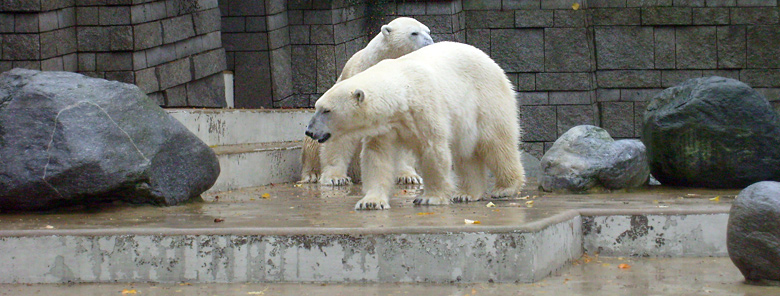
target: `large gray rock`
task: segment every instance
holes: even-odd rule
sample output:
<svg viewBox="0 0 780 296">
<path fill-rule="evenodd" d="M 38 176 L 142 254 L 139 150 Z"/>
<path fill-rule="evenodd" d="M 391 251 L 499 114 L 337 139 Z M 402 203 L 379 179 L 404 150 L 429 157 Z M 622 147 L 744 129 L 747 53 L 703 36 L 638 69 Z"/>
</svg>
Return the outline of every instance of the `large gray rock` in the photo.
<svg viewBox="0 0 780 296">
<path fill-rule="evenodd" d="M 171 205 L 196 197 L 213 185 L 220 171 L 218 162 L 213 151 L 152 101 L 134 85 L 91 78 L 79 74 L 64 72 L 42 72 L 15 68 L 0 75 L 0 211 L 17 210 L 48 209 L 63 205 L 84 204 L 119 199 L 127 201 Z"/>
<path fill-rule="evenodd" d="M 748 281 L 773 281 L 775 285 L 780 282 L 780 183 L 771 181 L 764 181 L 753 184 L 742 190 L 732 205 L 727 228 L 727 246 L 730 258 Z"/>
<path fill-rule="evenodd" d="M 762 180 L 780 180 L 780 118 L 765 98 L 747 85 L 736 80 L 719 77 L 707 77 L 689 80 L 677 86 L 669 88 L 655 96 L 648 105 L 644 118 L 642 140 L 646 146 L 652 173 L 662 184 L 718 188 L 741 188 Z"/>
<path fill-rule="evenodd" d="M 639 140 L 621 140 L 615 141 L 604 129 L 589 125 L 580 125 L 572 128 L 560 137 L 541 159 L 540 188 L 546 191 L 568 191 L 579 192 L 586 191 L 598 186 L 598 188 L 615 189 L 638 187 L 646 184 L 649 177 L 649 169 L 647 162 L 644 145 Z"/>
</svg>

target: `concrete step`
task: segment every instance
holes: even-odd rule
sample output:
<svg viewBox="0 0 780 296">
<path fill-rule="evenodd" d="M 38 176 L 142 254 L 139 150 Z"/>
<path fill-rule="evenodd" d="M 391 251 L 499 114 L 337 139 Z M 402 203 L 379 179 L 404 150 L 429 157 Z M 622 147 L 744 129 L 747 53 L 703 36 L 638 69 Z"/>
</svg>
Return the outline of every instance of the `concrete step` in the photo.
<svg viewBox="0 0 780 296">
<path fill-rule="evenodd" d="M 245 144 L 301 141 L 304 136 L 305 128 L 313 113 L 313 109 L 165 109 L 168 113 L 182 123 L 209 146 L 215 146 Z"/>
<path fill-rule="evenodd" d="M 299 180 L 301 171 L 301 161 L 300 163 L 302 141 L 295 142 L 279 142 L 227 145 L 217 146 L 213 148 L 219 160 L 221 171 L 220 175 L 214 185 L 208 192 L 217 192 L 235 190 L 243 188 L 261 186 L 276 183 L 286 183 Z"/>
<path fill-rule="evenodd" d="M 371 296 L 406 295 L 493 295 L 497 296 L 512 295 L 526 296 L 541 295 L 615 296 L 626 295 L 780 295 L 780 287 L 745 285 L 743 276 L 728 258 L 620 258 L 590 255 L 576 260 L 579 264 L 563 270 L 539 283 L 472 283 L 468 284 L 432 283 L 341 283 L 331 284 L 309 283 L 246 283 L 242 284 L 198 283 L 171 283 L 167 284 L 141 283 L 63 284 L 0 284 L 0 295 L 52 295 L 71 296 L 94 295 L 119 295 L 123 291 L 129 294 L 135 291 L 138 295 L 239 296 L 253 295 L 326 296 L 358 295 Z M 621 264 L 626 264 L 631 268 L 620 268 Z"/>
<path fill-rule="evenodd" d="M 303 133 L 313 111 L 309 109 L 167 109 L 168 113 L 181 122 L 191 131 L 216 151 L 221 167 L 221 173 L 215 184 L 208 192 L 226 191 L 278 183 L 292 182 L 299 179 L 301 167 L 300 160 Z"/>
<path fill-rule="evenodd" d="M 537 282 L 568 266 L 586 252 L 612 256 L 667 257 L 726 257 L 726 226 L 730 204 L 737 192 L 657 188 L 610 194 L 567 195 L 536 192 L 532 183 L 518 198 L 492 200 L 496 207 L 487 207 L 487 201 L 441 206 L 414 206 L 412 201 L 421 191 L 416 187 L 397 187 L 389 211 L 354 211 L 353 206 L 361 197 L 359 186 L 332 187 L 315 185 L 277 184 L 268 186 L 203 195 L 205 201 L 170 207 L 108 205 L 104 208 L 66 211 L 46 214 L 5 214 L 0 217 L 0 258 L 0 283 L 75 283 L 144 282 L 173 283 L 319 282 L 334 283 L 429 282 L 438 283 Z M 481 221 L 477 224 L 466 224 L 465 219 Z M 719 195 L 719 201 L 708 200 Z"/>
</svg>

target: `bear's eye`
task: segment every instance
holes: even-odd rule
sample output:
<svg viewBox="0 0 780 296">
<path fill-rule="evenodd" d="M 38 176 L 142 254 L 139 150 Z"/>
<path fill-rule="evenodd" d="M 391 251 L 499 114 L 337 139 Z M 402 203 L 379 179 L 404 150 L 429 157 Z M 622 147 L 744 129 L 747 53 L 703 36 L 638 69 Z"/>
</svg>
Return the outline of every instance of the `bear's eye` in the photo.
<svg viewBox="0 0 780 296">
<path fill-rule="evenodd" d="M 325 109 L 321 112 L 324 114 L 330 113 L 332 111 L 328 109 Z"/>
<path fill-rule="evenodd" d="M 410 34 L 413 36 L 417 36 L 418 34 L 418 32 L 414 32 Z"/>
</svg>

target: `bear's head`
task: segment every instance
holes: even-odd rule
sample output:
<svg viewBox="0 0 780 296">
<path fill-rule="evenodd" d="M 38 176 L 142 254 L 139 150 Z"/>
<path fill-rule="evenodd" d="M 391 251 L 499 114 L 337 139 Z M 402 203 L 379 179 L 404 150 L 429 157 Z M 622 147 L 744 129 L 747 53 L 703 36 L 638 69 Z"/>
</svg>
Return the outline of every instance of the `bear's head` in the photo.
<svg viewBox="0 0 780 296">
<path fill-rule="evenodd" d="M 415 19 L 407 17 L 400 17 L 381 27 L 381 33 L 384 39 L 384 43 L 388 50 L 399 53 L 399 56 L 411 52 L 428 45 L 433 44 L 433 41 L 430 35 L 430 29 L 426 26 Z"/>
<path fill-rule="evenodd" d="M 308 125 L 305 134 L 321 143 L 326 141 L 332 136 L 347 136 L 362 137 L 371 136 L 383 133 L 389 130 L 388 122 L 393 114 L 406 110 L 395 100 L 387 100 L 380 92 L 386 92 L 400 93 L 387 84 L 378 88 L 376 83 L 364 81 L 364 72 L 352 78 L 339 82 L 330 89 L 318 99 L 315 105 L 315 113 Z"/>
</svg>

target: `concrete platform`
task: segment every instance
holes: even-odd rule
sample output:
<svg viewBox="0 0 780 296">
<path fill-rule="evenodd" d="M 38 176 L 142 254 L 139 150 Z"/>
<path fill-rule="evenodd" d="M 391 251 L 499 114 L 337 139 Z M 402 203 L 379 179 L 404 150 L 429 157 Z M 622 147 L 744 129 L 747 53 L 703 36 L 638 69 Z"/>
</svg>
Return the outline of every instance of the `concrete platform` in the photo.
<svg viewBox="0 0 780 296">
<path fill-rule="evenodd" d="M 624 258 L 586 257 L 578 259 L 576 265 L 566 268 L 552 276 L 536 283 L 519 284 L 506 283 L 438 284 L 433 283 L 411 284 L 399 283 L 363 284 L 275 283 L 219 284 L 176 283 L 172 284 L 121 283 L 103 284 L 52 285 L 0 284 L 0 295 L 60 295 L 64 296 L 99 295 L 123 295 L 122 292 L 153 296 L 174 295 L 222 295 L 226 296 L 251 295 L 329 296 L 346 295 L 384 296 L 389 295 L 570 295 L 597 296 L 626 295 L 761 295 L 780 295 L 780 287 L 754 286 L 744 284 L 742 276 L 728 258 Z M 627 270 L 619 268 L 620 264 L 631 265 Z"/>
<path fill-rule="evenodd" d="M 354 211 L 353 206 L 360 197 L 358 186 L 339 188 L 315 185 L 277 184 L 237 191 L 205 194 L 203 202 L 165 208 L 146 206 L 108 205 L 92 209 L 73 209 L 57 213 L 0 215 L 0 260 L 5 266 L 0 272 L 0 281 L 4 283 L 129 282 L 191 283 L 310 282 L 342 283 L 347 282 L 537 282 L 567 266 L 586 252 L 625 256 L 678 257 L 726 256 L 725 239 L 727 212 L 737 191 L 674 189 L 658 187 L 631 192 L 573 195 L 541 193 L 534 190 L 523 191 L 518 198 L 492 201 L 497 207 L 486 207 L 488 201 L 444 206 L 413 206 L 412 201 L 420 188 L 399 186 L 388 211 Z M 463 219 L 476 220 L 481 224 L 465 224 Z"/>
<path fill-rule="evenodd" d="M 313 109 L 165 109 L 169 114 L 178 120 L 203 141 L 214 149 L 220 163 L 221 173 L 216 182 L 209 192 L 217 192 L 299 180 L 301 168 L 300 160 L 302 140 L 305 128 L 313 113 Z"/>
</svg>

